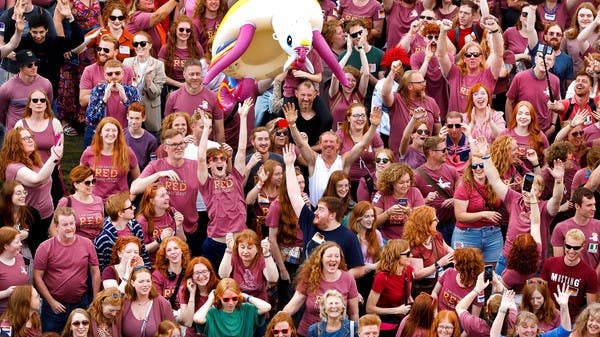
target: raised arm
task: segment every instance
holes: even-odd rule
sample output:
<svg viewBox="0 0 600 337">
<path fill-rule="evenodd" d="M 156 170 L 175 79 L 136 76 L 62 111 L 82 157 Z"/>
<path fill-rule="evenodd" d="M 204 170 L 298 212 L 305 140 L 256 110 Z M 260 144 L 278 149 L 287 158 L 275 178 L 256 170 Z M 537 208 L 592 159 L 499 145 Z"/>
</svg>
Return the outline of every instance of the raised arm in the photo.
<svg viewBox="0 0 600 337">
<path fill-rule="evenodd" d="M 348 173 L 352 165 L 359 157 L 363 150 L 371 144 L 374 136 L 376 132 L 378 125 L 380 124 L 382 112 L 380 107 L 375 107 L 371 112 L 370 120 L 371 124 L 367 132 L 362 136 L 360 141 L 354 145 L 352 149 L 342 155 L 343 167 L 344 172 Z"/>
<path fill-rule="evenodd" d="M 209 310 L 213 305 L 215 297 L 214 293 L 214 289 L 209 294 L 207 300 L 198 310 L 193 316 L 193 319 L 194 323 L 201 324 L 201 325 L 206 323 L 206 316 Z"/>
<path fill-rule="evenodd" d="M 225 238 L 226 240 L 226 248 L 225 252 L 218 269 L 218 273 L 220 278 L 226 278 L 230 277 L 233 270 L 231 263 L 233 251 L 234 242 L 234 238 L 233 233 L 227 233 Z"/>
<path fill-rule="evenodd" d="M 177 5 L 177 3 L 180 1 L 176 0 L 169 0 L 160 7 L 154 12 L 151 14 L 149 26 L 152 27 L 156 26 L 158 24 L 170 14 Z"/>
<path fill-rule="evenodd" d="M 478 275 L 476 284 L 473 290 L 460 300 L 458 304 L 456 305 L 455 310 L 459 318 L 463 311 L 468 311 L 468 309 L 481 292 L 485 290 L 489 284 L 489 281 L 484 281 L 484 277 L 483 272 Z"/>
<path fill-rule="evenodd" d="M 346 52 L 343 57 L 339 60 L 339 64 L 342 69 L 346 66 L 347 62 L 352 54 L 353 50 L 353 46 L 352 41 L 353 40 L 348 37 L 346 37 L 346 48 L 347 46 Z M 332 97 L 336 95 L 338 93 L 340 88 L 339 83 L 340 85 L 339 79 L 334 75 L 332 75 L 329 90 L 329 96 Z"/>
<path fill-rule="evenodd" d="M 403 72 L 402 66 L 400 61 L 397 60 L 392 62 L 390 71 L 386 77 L 383 82 L 381 93 L 383 104 L 386 107 L 390 107 L 394 104 L 394 99 L 393 88 L 395 75 Z"/>
<path fill-rule="evenodd" d="M 553 217 L 558 213 L 564 190 L 564 174 L 565 170 L 564 167 L 564 163 L 560 160 L 555 160 L 553 164 L 554 166 L 553 168 L 549 168 L 549 170 L 554 179 L 553 193 L 551 197 L 548 201 L 547 206 L 548 213 Z"/>
<path fill-rule="evenodd" d="M 487 141 L 484 137 L 479 137 L 474 145 L 479 150 L 472 154 L 475 155 L 480 156 L 483 161 L 484 165 L 484 171 L 487 178 L 490 184 L 495 192 L 502 201 L 504 201 L 509 188 L 503 181 L 499 174 L 497 169 L 492 161 L 488 146 Z"/>
<path fill-rule="evenodd" d="M 245 170 L 245 162 L 247 142 L 247 116 L 249 111 L 253 104 L 252 98 L 248 97 L 243 103 L 238 104 L 238 112 L 240 119 L 240 125 L 238 143 L 238 150 L 235 157 L 234 166 L 240 174 L 244 175 Z"/>
<path fill-rule="evenodd" d="M 283 110 L 284 114 L 289 126 L 293 140 L 298 147 L 302 156 L 306 161 L 308 165 L 310 175 L 312 175 L 316 158 L 316 154 L 311 148 L 307 141 L 301 136 L 299 131 L 296 126 L 296 122 L 298 117 L 298 111 L 293 103 L 288 103 L 283 106 Z"/>
<path fill-rule="evenodd" d="M 529 50 L 533 50 L 537 46 L 538 42 L 538 35 L 535 26 L 537 6 L 527 5 L 521 10 L 525 13 L 527 13 L 527 26 L 526 30 Z"/>
<path fill-rule="evenodd" d="M 444 19 L 440 26 L 440 33 L 438 39 L 438 43 L 436 53 L 442 74 L 445 78 L 447 76 L 450 70 L 452 65 L 452 61 L 448 55 L 448 47 L 447 45 L 448 41 L 447 37 L 448 31 L 452 29 L 453 24 L 451 20 Z"/>
<path fill-rule="evenodd" d="M 258 315 L 263 315 L 271 310 L 271 305 L 267 302 L 257 297 L 248 295 L 246 294 L 242 294 L 244 298 L 245 301 L 255 306 L 258 310 Z"/>
<path fill-rule="evenodd" d="M 515 305 L 514 298 L 515 293 L 511 290 L 507 290 L 502 297 L 502 299 L 499 310 L 495 319 L 491 327 L 490 333 L 490 337 L 500 337 L 505 317 L 508 310 Z"/>
<path fill-rule="evenodd" d="M 0 47 L 0 57 L 4 58 L 9 54 L 15 49 L 17 48 L 20 43 L 22 33 L 25 27 L 26 22 L 23 16 L 23 10 L 17 10 L 17 8 L 21 9 L 22 7 L 17 0 L 17 4 L 15 7 L 15 32 L 12 36 L 8 43 Z"/>
<path fill-rule="evenodd" d="M 208 177 L 208 168 L 206 155 L 208 139 L 209 135 L 212 131 L 212 120 L 208 118 L 205 114 L 202 114 L 203 125 L 204 125 L 198 148 L 198 164 L 197 162 L 198 170 L 197 174 L 200 184 L 204 185 Z M 193 319 L 196 323 L 196 314 Z"/>
<path fill-rule="evenodd" d="M 533 183 L 532 189 L 533 193 L 530 193 L 529 199 L 530 201 L 530 220 L 531 224 L 530 233 L 536 243 L 540 245 L 542 244 L 541 237 L 541 216 L 538 202 L 537 197 L 537 185 Z"/>
<path fill-rule="evenodd" d="M 412 21 L 410 27 L 409 32 L 402 37 L 397 46 L 398 46 L 402 47 L 406 52 L 410 51 L 410 45 L 416 34 L 419 34 L 419 32 L 421 28 L 421 21 L 418 19 L 414 19 L 416 20 Z"/>
<path fill-rule="evenodd" d="M 571 130 L 584 123 L 586 117 L 591 115 L 590 111 L 586 109 L 587 110 L 579 110 L 566 126 L 561 129 L 555 138 L 555 142 L 556 141 L 566 140 Z M 562 106 L 562 103 L 558 103 Z"/>
<path fill-rule="evenodd" d="M 562 328 L 567 331 L 571 331 L 571 321 L 569 309 L 568 305 L 570 294 L 568 285 L 565 283 L 557 286 L 557 293 L 553 294 L 555 298 L 556 302 L 559 306 L 560 309 L 561 325 Z"/>
<path fill-rule="evenodd" d="M 409 146 L 410 140 L 416 121 L 421 120 L 426 113 L 425 109 L 421 107 L 415 109 L 406 127 L 404 128 L 398 151 L 399 154 L 402 160 L 406 154 L 407 150 Z"/>
<path fill-rule="evenodd" d="M 579 50 L 578 52 L 583 54 L 590 46 L 590 44 L 588 40 L 597 29 L 600 24 L 600 14 L 598 14 L 592 22 L 588 26 L 581 30 L 577 38 Z"/>
<path fill-rule="evenodd" d="M 493 52 L 488 60 L 489 62 L 491 71 L 495 79 L 497 79 L 503 66 L 504 43 L 502 35 L 500 31 L 500 27 L 497 22 L 497 19 L 491 16 L 485 16 L 483 20 L 480 23 L 480 25 L 491 33 L 492 37 L 492 48 Z M 488 5 L 486 0 L 481 0 L 482 4 L 484 2 Z"/>
<path fill-rule="evenodd" d="M 32 170 L 27 167 L 23 167 L 18 170 L 16 176 L 16 180 L 20 181 L 24 185 L 30 187 L 34 187 L 41 184 L 47 180 L 51 175 L 58 162 L 62 158 L 63 152 L 63 140 L 61 139 L 56 146 L 52 146 L 51 150 L 51 154 L 47 161 L 43 165 L 41 169 L 37 172 Z"/>
<path fill-rule="evenodd" d="M 283 149 L 283 154 L 285 166 L 286 184 L 287 189 L 289 198 L 292 206 L 297 217 L 299 217 L 303 208 L 305 204 L 301 194 L 300 188 L 296 179 L 296 174 L 294 164 L 296 159 L 295 148 L 294 144 L 286 144 Z"/>
</svg>

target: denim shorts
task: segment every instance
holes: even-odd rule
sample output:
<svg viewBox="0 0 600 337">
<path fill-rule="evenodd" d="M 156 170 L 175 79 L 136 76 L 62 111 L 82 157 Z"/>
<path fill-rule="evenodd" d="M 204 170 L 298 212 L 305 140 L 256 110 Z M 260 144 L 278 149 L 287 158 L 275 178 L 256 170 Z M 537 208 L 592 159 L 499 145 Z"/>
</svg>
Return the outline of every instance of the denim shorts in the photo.
<svg viewBox="0 0 600 337">
<path fill-rule="evenodd" d="M 484 261 L 486 263 L 495 263 L 497 262 L 504 244 L 500 227 L 498 226 L 487 226 L 480 228 L 470 228 L 462 229 L 455 227 L 452 238 L 452 247 L 455 249 L 468 247 L 480 249 L 483 255 Z"/>
</svg>

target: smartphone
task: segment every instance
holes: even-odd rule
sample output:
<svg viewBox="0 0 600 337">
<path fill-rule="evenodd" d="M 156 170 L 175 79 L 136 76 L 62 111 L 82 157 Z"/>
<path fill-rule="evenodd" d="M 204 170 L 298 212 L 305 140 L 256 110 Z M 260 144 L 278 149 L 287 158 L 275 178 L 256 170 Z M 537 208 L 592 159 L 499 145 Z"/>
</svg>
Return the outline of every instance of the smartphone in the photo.
<svg viewBox="0 0 600 337">
<path fill-rule="evenodd" d="M 524 177 L 522 190 L 526 192 L 531 192 L 532 187 L 534 179 L 534 175 L 530 173 L 526 173 Z"/>
<path fill-rule="evenodd" d="M 587 125 L 592 124 L 592 117 L 588 115 L 588 116 L 585 117 L 584 124 Z"/>
<path fill-rule="evenodd" d="M 398 201 L 398 205 L 405 207 L 408 207 L 408 199 L 406 198 L 399 198 Z"/>
<path fill-rule="evenodd" d="M 485 265 L 484 270 L 484 281 L 490 281 L 491 283 L 493 276 L 493 265 Z"/>
</svg>

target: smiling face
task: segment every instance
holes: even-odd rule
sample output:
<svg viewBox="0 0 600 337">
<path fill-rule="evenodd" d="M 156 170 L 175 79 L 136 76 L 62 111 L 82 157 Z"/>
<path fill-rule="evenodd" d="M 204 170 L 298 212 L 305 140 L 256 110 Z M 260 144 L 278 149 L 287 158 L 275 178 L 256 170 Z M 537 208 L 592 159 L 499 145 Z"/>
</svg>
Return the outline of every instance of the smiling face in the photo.
<svg viewBox="0 0 600 337">
<path fill-rule="evenodd" d="M 351 94 L 354 90 L 356 86 L 357 82 L 358 79 L 354 77 L 354 75 L 350 73 L 345 73 L 346 78 L 349 84 L 349 86 L 348 87 L 341 85 L 343 92 L 347 94 Z"/>
<path fill-rule="evenodd" d="M 476 109 L 484 109 L 488 106 L 489 98 L 487 92 L 484 88 L 481 88 L 477 91 L 473 92 L 473 102 Z"/>
<path fill-rule="evenodd" d="M 520 337 L 533 337 L 537 336 L 538 327 L 538 323 L 528 320 L 524 320 L 514 327 L 516 331 Z"/>
<path fill-rule="evenodd" d="M 183 159 L 185 150 L 185 146 L 184 137 L 182 134 L 177 134 L 171 138 L 165 139 L 164 143 L 163 143 L 167 151 L 167 157 L 171 160 L 175 160 L 177 161 Z"/>
<path fill-rule="evenodd" d="M 517 127 L 518 126 L 527 128 L 531 122 L 531 116 L 530 111 L 528 107 L 524 105 L 523 105 L 518 108 L 516 116 Z"/>
<path fill-rule="evenodd" d="M 590 315 L 588 318 L 586 325 L 587 329 L 587 334 L 590 336 L 594 336 L 600 334 L 600 318 L 597 314 L 596 316 Z"/>
<path fill-rule="evenodd" d="M 145 35 L 136 35 L 134 36 L 134 40 L 133 42 L 137 44 L 137 47 L 134 46 L 135 51 L 138 56 L 145 56 L 149 55 L 149 52 L 152 47 L 151 43 L 150 42 Z M 145 44 L 145 46 L 143 46 L 139 43 Z"/>
<path fill-rule="evenodd" d="M 11 256 L 15 257 L 14 256 L 18 255 L 21 251 L 22 243 L 19 235 L 17 235 L 10 243 L 5 245 L 4 247 L 4 251 Z"/>
<path fill-rule="evenodd" d="M 593 22 L 594 18 L 593 12 L 590 9 L 586 8 L 581 8 L 577 14 L 577 20 L 580 27 L 580 30 L 586 27 L 591 23 Z"/>
<path fill-rule="evenodd" d="M 421 124 L 413 134 L 411 135 L 412 143 L 418 146 L 423 146 L 424 142 L 429 136 L 430 132 L 426 124 Z"/>
<path fill-rule="evenodd" d="M 331 273 L 335 273 L 339 268 L 341 261 L 341 255 L 340 251 L 338 247 L 330 247 L 324 251 L 322 258 L 322 267 L 324 272 Z"/>
<path fill-rule="evenodd" d="M 582 75 L 576 77 L 575 82 L 575 94 L 578 96 L 582 97 L 590 94 L 590 92 L 592 84 L 588 76 Z"/>
<path fill-rule="evenodd" d="M 101 40 L 98 45 L 97 58 L 97 63 L 101 65 L 105 65 L 103 64 L 110 59 L 111 59 L 115 58 L 116 54 L 116 48 L 113 42 Z"/>
<path fill-rule="evenodd" d="M 107 123 L 102 127 L 100 135 L 102 139 L 103 143 L 104 146 L 109 145 L 114 145 L 117 139 L 118 133 L 118 127 L 114 124 L 111 123 Z"/>
<path fill-rule="evenodd" d="M 339 147 L 338 138 L 334 135 L 330 134 L 326 134 L 322 136 L 321 137 L 321 149 L 323 154 L 334 155 L 338 153 Z"/>
<path fill-rule="evenodd" d="M 580 256 L 583 248 L 582 248 L 585 241 L 578 240 L 568 236 L 565 239 L 564 254 L 565 252 L 564 260 L 567 265 L 573 265 L 577 264 L 580 259 Z M 567 246 L 572 247 L 576 247 L 579 249 L 569 248 Z"/>
<path fill-rule="evenodd" d="M 407 172 L 397 181 L 394 184 L 394 188 L 393 188 L 395 196 L 402 197 L 406 196 L 410 188 L 411 180 L 410 176 Z"/>
<path fill-rule="evenodd" d="M 33 42 L 39 44 L 43 43 L 45 41 L 48 30 L 42 26 L 38 26 L 40 27 L 32 27 L 30 28 L 30 32 Z"/>
<path fill-rule="evenodd" d="M 176 36 L 179 41 L 187 41 L 189 38 L 191 34 L 192 29 L 190 24 L 187 22 L 181 22 L 177 27 L 176 32 Z"/>
<path fill-rule="evenodd" d="M 355 106 L 347 117 L 350 123 L 350 128 L 353 130 L 358 131 L 362 131 L 367 122 L 367 115 L 366 110 L 364 107 L 360 106 Z"/>
<path fill-rule="evenodd" d="M 125 18 L 124 13 L 119 9 L 113 9 L 109 17 L 108 25 L 110 29 L 117 30 L 121 29 L 124 25 L 125 21 L 124 23 Z"/>
<path fill-rule="evenodd" d="M 219 9 L 220 3 L 220 1 L 218 0 L 206 0 L 206 10 L 211 12 L 215 12 Z"/>
<path fill-rule="evenodd" d="M 257 152 L 264 154 L 268 153 L 270 148 L 271 142 L 268 131 L 260 131 L 255 133 L 253 138 L 251 142 Z"/>
<path fill-rule="evenodd" d="M 21 141 L 24 150 L 27 155 L 29 155 L 35 151 L 35 143 L 33 137 L 30 132 L 24 129 L 20 131 Z"/>
<path fill-rule="evenodd" d="M 311 110 L 314 101 L 316 97 L 315 91 L 313 87 L 308 85 L 301 85 L 296 88 L 295 95 L 298 100 L 300 109 L 302 111 L 307 111 Z"/>
<path fill-rule="evenodd" d="M 23 185 L 18 184 L 16 185 L 15 185 L 11 200 L 12 200 L 12 203 L 16 206 L 25 206 L 26 204 L 26 198 L 28 194 L 28 192 L 24 189 Z"/>
<path fill-rule="evenodd" d="M 581 205 L 575 204 L 577 203 L 574 204 L 576 212 L 579 215 L 586 219 L 593 219 L 596 209 L 595 203 L 595 199 L 591 198 L 583 197 L 582 200 Z"/>
<path fill-rule="evenodd" d="M 372 228 L 375 218 L 374 211 L 373 209 L 369 209 L 364 213 L 362 218 L 360 222 L 360 225 L 364 228 L 368 230 Z"/>
<path fill-rule="evenodd" d="M 75 239 L 76 226 L 75 225 L 75 215 L 58 215 L 58 224 L 54 224 L 56 231 L 57 235 L 61 242 L 69 242 Z"/>
<path fill-rule="evenodd" d="M 193 282 L 197 285 L 201 287 L 206 287 L 210 279 L 210 270 L 204 264 L 200 263 L 194 265 L 193 274 L 192 273 Z"/>
<path fill-rule="evenodd" d="M 181 262 L 182 258 L 182 251 L 177 242 L 173 241 L 169 241 L 166 246 L 165 250 L 165 254 L 167 258 L 171 264 L 177 264 Z"/>
<path fill-rule="evenodd" d="M 82 194 L 83 195 L 87 196 L 91 195 L 94 189 L 95 185 L 95 180 L 93 175 L 89 175 L 91 176 L 85 178 L 84 180 L 80 182 L 76 182 L 73 184 L 76 191 Z"/>
<path fill-rule="evenodd" d="M 377 172 L 381 172 L 392 164 L 392 160 L 383 152 L 380 152 L 375 159 L 375 164 L 376 170 Z"/>
<path fill-rule="evenodd" d="M 437 333 L 438 337 L 447 337 L 452 336 L 452 335 L 454 331 L 454 326 L 450 321 L 446 320 L 441 320 L 438 324 L 437 329 Z"/>
<path fill-rule="evenodd" d="M 338 319 L 342 316 L 344 308 L 342 300 L 337 296 L 335 295 L 331 295 L 333 296 L 328 296 L 325 300 L 325 314 L 327 315 L 328 319 Z"/>
<path fill-rule="evenodd" d="M 73 337 L 86 337 L 88 333 L 90 320 L 89 322 L 89 320 L 86 316 L 80 313 L 76 313 L 72 316 L 71 325 L 71 332 Z"/>
<path fill-rule="evenodd" d="M 344 198 L 348 195 L 349 191 L 349 187 L 350 187 L 348 179 L 343 179 L 337 182 L 335 187 L 336 189 L 336 193 L 339 198 Z"/>
</svg>

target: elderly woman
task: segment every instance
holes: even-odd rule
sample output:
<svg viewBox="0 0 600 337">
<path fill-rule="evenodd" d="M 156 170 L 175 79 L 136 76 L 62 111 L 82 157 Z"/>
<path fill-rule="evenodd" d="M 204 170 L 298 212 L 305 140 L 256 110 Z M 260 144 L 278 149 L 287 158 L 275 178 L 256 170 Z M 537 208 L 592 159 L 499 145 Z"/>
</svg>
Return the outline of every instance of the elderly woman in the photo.
<svg viewBox="0 0 600 337">
<path fill-rule="evenodd" d="M 94 337 L 121 337 L 121 322 L 120 317 L 122 305 L 122 298 L 121 291 L 117 288 L 111 287 L 113 288 L 107 288 L 100 292 L 96 295 L 88 310 L 90 315 L 91 325 L 91 330 Z"/>
<path fill-rule="evenodd" d="M 348 319 L 346 312 L 346 306 L 342 294 L 333 288 L 325 292 L 320 298 L 319 304 L 321 321 L 310 326 L 308 332 L 307 337 L 321 337 L 330 336 L 330 334 L 335 334 L 340 337 L 358 337 L 358 330 L 357 323 Z"/>
<path fill-rule="evenodd" d="M 21 240 L 19 231 L 14 228 L 5 226 L 0 228 L 0 315 L 5 311 L 7 304 L 9 298 L 17 285 L 27 285 L 29 283 L 29 276 L 21 251 Z"/>
</svg>

